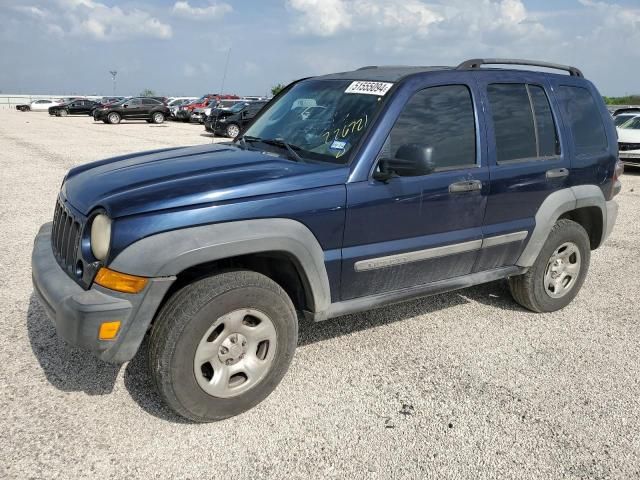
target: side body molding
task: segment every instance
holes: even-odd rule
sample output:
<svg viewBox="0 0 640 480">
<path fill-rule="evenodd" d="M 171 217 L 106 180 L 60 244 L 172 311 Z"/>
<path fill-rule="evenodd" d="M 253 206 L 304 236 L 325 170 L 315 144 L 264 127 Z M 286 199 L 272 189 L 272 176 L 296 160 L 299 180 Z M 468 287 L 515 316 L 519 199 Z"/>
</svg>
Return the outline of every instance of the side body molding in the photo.
<svg viewBox="0 0 640 480">
<path fill-rule="evenodd" d="M 603 243 L 609 230 L 606 228 L 608 224 L 607 213 L 607 203 L 600 188 L 595 185 L 583 185 L 558 190 L 547 197 L 538 210 L 535 217 L 535 226 L 528 243 L 516 263 L 519 267 L 529 267 L 533 265 L 549 234 L 554 225 L 562 214 L 579 208 L 590 207 L 598 207 L 602 213 L 603 227 L 603 232 L 600 244 Z"/>
<path fill-rule="evenodd" d="M 284 252 L 293 257 L 312 296 L 314 310 L 327 310 L 330 304 L 330 287 L 324 261 L 324 253 L 314 234 L 302 223 L 289 219 L 276 218 L 239 221 L 200 226 L 166 232 L 147 237 L 134 243 L 121 252 L 108 267 L 115 270 L 136 275 L 152 277 L 174 276 L 192 266 L 235 256 L 272 251 Z"/>
</svg>

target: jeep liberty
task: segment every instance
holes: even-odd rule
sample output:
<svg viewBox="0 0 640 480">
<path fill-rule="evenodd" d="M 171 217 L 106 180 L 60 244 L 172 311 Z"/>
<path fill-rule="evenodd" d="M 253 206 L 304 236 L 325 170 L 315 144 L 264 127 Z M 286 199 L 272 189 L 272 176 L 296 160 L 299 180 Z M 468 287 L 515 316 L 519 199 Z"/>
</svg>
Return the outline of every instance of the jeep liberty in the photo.
<svg viewBox="0 0 640 480">
<path fill-rule="evenodd" d="M 34 291 L 64 340 L 92 351 L 103 360 L 120 364 L 132 359 L 149 332 L 149 365 L 161 398 L 177 413 L 195 422 L 215 421 L 242 413 L 266 398 L 286 374 L 297 344 L 299 316 L 319 321 L 423 296 L 506 278 L 516 302 L 534 312 L 552 312 L 568 305 L 580 291 L 589 267 L 591 251 L 601 246 L 611 231 L 618 215 L 614 197 L 621 189 L 615 127 L 597 90 L 576 67 L 522 60 L 474 59 L 454 67 L 372 67 L 295 81 L 275 97 L 232 142 L 130 154 L 75 167 L 64 178 L 51 222 L 40 227 L 32 256 Z M 507 68 L 511 63 L 563 71 L 556 73 Z"/>
</svg>

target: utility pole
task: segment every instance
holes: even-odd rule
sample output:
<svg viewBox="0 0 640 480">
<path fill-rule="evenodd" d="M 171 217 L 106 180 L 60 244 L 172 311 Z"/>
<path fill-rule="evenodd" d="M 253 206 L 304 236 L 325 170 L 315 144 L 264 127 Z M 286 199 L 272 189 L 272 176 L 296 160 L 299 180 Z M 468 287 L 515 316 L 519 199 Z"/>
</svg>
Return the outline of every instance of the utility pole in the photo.
<svg viewBox="0 0 640 480">
<path fill-rule="evenodd" d="M 108 72 L 111 74 L 113 83 L 113 94 L 115 97 L 116 89 L 116 76 L 118 72 L 116 70 L 112 70 Z"/>
</svg>

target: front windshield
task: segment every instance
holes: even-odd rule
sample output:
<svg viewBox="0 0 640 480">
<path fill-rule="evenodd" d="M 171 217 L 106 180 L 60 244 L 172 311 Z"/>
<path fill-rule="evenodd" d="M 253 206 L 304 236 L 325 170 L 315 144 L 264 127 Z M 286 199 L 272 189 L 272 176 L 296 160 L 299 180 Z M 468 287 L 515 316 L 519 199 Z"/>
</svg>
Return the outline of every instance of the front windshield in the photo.
<svg viewBox="0 0 640 480">
<path fill-rule="evenodd" d="M 297 151 L 300 157 L 310 159 L 342 164 L 349 162 L 353 149 L 372 122 L 373 118 L 382 105 L 384 97 L 392 84 L 384 82 L 366 82 L 346 80 L 306 80 L 295 85 L 264 112 L 245 132 L 244 138 L 249 140 L 253 138 L 284 141 Z"/>
<path fill-rule="evenodd" d="M 620 126 L 620 128 L 629 129 L 640 129 L 640 116 L 631 119 L 626 122 Z"/>
<path fill-rule="evenodd" d="M 630 115 L 621 115 L 614 117 L 614 123 L 617 127 L 621 126 L 627 122 L 634 117 Z"/>
<path fill-rule="evenodd" d="M 241 103 L 236 103 L 231 106 L 228 110 L 234 113 L 236 113 L 242 110 L 248 104 L 243 102 L 239 102 Z"/>
</svg>

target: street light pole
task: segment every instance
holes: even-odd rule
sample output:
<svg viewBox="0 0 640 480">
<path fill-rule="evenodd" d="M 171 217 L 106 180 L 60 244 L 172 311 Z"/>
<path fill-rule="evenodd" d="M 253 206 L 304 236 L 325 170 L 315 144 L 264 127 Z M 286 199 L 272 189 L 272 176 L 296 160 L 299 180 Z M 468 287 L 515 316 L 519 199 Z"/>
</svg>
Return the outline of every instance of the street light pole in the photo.
<svg viewBox="0 0 640 480">
<path fill-rule="evenodd" d="M 113 70 L 109 72 L 111 74 L 113 82 L 113 94 L 115 97 L 116 89 L 116 76 L 118 72 L 115 70 Z"/>
</svg>

